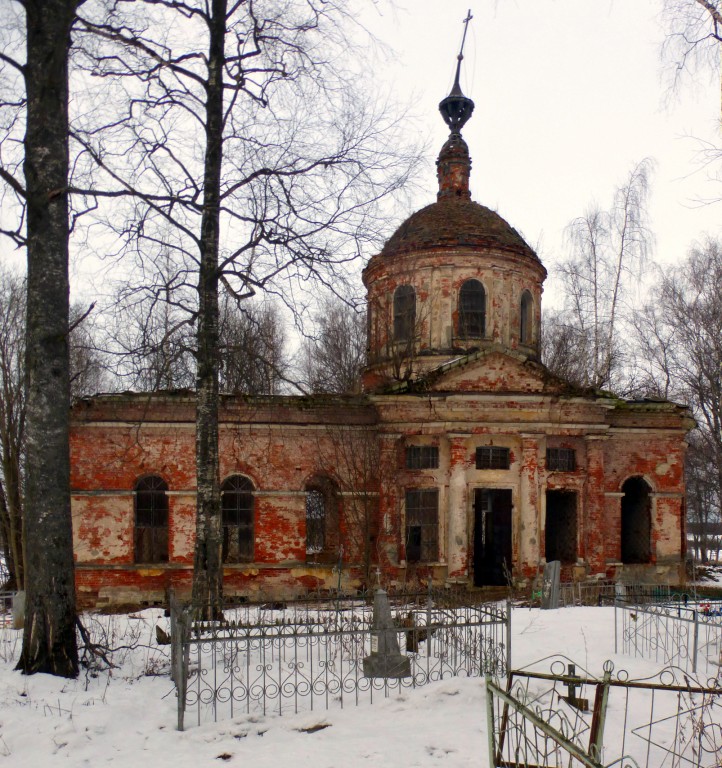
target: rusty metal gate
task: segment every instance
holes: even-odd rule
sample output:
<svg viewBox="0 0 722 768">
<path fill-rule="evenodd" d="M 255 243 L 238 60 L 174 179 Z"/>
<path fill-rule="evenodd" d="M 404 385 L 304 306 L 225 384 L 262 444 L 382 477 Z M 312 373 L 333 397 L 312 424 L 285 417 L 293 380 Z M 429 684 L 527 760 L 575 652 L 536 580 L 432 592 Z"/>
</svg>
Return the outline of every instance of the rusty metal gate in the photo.
<svg viewBox="0 0 722 768">
<path fill-rule="evenodd" d="M 489 732 L 489 765 L 495 768 L 528 768 L 567 767 L 608 768 L 619 765 L 650 768 L 691 766 L 695 768 L 718 768 L 722 763 L 722 689 L 719 678 L 714 685 L 702 685 L 681 669 L 670 667 L 647 679 L 630 680 L 624 670 L 615 670 L 611 660 L 605 663 L 602 677 L 594 677 L 566 657 L 554 656 L 510 673 L 504 687 L 487 677 L 487 709 Z"/>
</svg>

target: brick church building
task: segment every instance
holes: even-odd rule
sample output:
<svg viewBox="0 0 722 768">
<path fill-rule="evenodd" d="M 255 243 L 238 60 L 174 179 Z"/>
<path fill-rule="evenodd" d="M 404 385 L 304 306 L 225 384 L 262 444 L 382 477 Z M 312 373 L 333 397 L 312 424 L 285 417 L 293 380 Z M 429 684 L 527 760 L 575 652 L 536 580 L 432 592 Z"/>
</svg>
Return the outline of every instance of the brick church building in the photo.
<svg viewBox="0 0 722 768">
<path fill-rule="evenodd" d="M 362 272 L 368 296 L 369 346 L 361 396 L 223 396 L 219 413 L 224 581 L 226 595 L 286 595 L 374 584 L 378 572 L 384 585 L 409 585 L 428 580 L 477 586 L 530 582 L 546 561 L 561 560 L 564 579 L 601 577 L 677 584 L 684 580 L 684 436 L 693 423 L 686 408 L 664 401 L 626 401 L 607 392 L 580 390 L 550 374 L 539 359 L 541 298 L 546 269 L 524 239 L 498 214 L 470 199 L 471 159 L 460 131 L 474 107 L 461 91 L 456 85 L 439 107 L 451 132 L 438 157 L 438 200 L 407 218 Z M 78 598 L 84 604 L 164 600 L 169 590 L 190 592 L 195 524 L 195 400 L 192 392 L 98 395 L 74 406 L 72 428 L 72 503 Z"/>
</svg>

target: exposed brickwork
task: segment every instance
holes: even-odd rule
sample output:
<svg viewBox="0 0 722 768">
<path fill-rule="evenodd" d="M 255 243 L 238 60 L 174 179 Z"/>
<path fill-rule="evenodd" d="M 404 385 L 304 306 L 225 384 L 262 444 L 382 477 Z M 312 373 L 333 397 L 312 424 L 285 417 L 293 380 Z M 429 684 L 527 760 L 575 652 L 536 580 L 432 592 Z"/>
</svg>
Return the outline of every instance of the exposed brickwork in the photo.
<svg viewBox="0 0 722 768">
<path fill-rule="evenodd" d="M 340 404 L 333 413 L 328 404 L 285 398 L 271 425 L 265 420 L 264 401 L 232 403 L 237 423 L 225 421 L 221 429 L 222 478 L 240 472 L 251 479 L 256 489 L 254 562 L 226 567 L 226 588 L 231 592 L 299 592 L 308 587 L 331 589 L 337 584 L 332 565 L 307 565 L 305 547 L 305 485 L 318 472 L 341 480 L 342 510 L 347 508 L 350 491 L 377 493 L 379 472 L 385 472 L 373 521 L 374 555 L 388 580 L 401 582 L 428 572 L 429 568 L 407 564 L 403 501 L 405 488 L 439 488 L 440 561 L 433 571 L 436 579 L 468 580 L 473 574 L 474 531 L 473 488 L 511 488 L 513 500 L 514 576 L 532 578 L 543 555 L 545 490 L 575 490 L 578 497 L 578 555 L 582 573 L 615 575 L 640 571 L 641 566 L 620 566 L 620 509 L 623 481 L 632 476 L 644 477 L 652 492 L 652 558 L 645 577 L 676 581 L 681 565 L 684 433 L 690 422 L 682 409 L 668 404 L 613 407 L 619 401 L 561 396 L 464 391 L 423 395 L 375 395 Z M 79 596 L 88 602 L 110 597 L 162 600 L 168 588 L 188 589 L 194 532 L 194 485 L 192 409 L 177 408 L 189 422 L 137 424 L 137 397 L 108 396 L 80 406 L 82 415 L 73 425 L 73 508 Z M 138 477 L 158 472 L 170 486 L 169 564 L 134 564 L 132 489 Z M 350 477 L 348 465 L 339 459 L 339 434 L 343 440 L 378 440 L 382 467 L 372 476 Z M 341 522 L 347 580 L 354 585 L 362 580 L 362 558 L 353 533 L 354 520 Z M 440 449 L 437 469 L 406 470 L 404 460 L 406 444 L 433 444 Z M 510 469 L 477 470 L 474 453 L 479 445 L 505 446 L 510 450 Z M 544 464 L 547 446 L 574 448 L 577 464 L 572 472 L 549 471 Z M 523 365 L 507 357 L 506 381 L 525 375 Z M 646 419 L 652 422 L 646 429 L 639 424 Z M 375 425 L 369 439 L 368 423 Z M 92 409 L 97 420 L 87 419 Z"/>
<path fill-rule="evenodd" d="M 576 530 L 576 562 L 564 564 L 565 577 L 592 575 L 676 582 L 683 578 L 684 437 L 692 422 L 684 408 L 664 402 L 629 403 L 600 393 L 580 392 L 551 376 L 538 361 L 542 286 L 546 272 L 533 251 L 499 215 L 467 199 L 469 160 L 464 141 L 448 143 L 439 159 L 440 200 L 411 216 L 369 262 L 363 276 L 369 297 L 370 364 L 364 375 L 364 397 L 223 397 L 220 412 L 220 480 L 240 473 L 252 483 L 254 505 L 251 562 L 225 564 L 224 581 L 226 594 L 290 594 L 339 586 L 338 559 L 342 559 L 341 585 L 350 588 L 366 584 L 378 565 L 385 584 L 419 581 L 482 583 L 485 525 L 496 525 L 495 512 L 476 510 L 477 499 L 511 499 L 511 525 L 500 524 L 499 536 L 508 536 L 497 549 L 511 551 L 511 576 L 518 581 L 533 579 L 544 561 L 548 521 L 547 498 L 574 497 L 576 529 L 567 527 L 567 544 Z M 153 395 L 117 395 L 92 398 L 74 406 L 71 441 L 74 535 L 80 603 L 164 601 L 169 589 L 190 592 L 195 524 L 195 403 L 191 392 Z M 168 563 L 135 563 L 135 484 L 146 475 L 159 475 L 168 485 Z M 625 481 L 641 477 L 648 488 L 649 563 L 622 563 L 622 509 Z M 336 507 L 328 518 L 328 551 L 306 554 L 306 487 L 321 475 L 336 487 Z M 485 333 L 472 339 L 459 330 L 460 287 L 472 277 L 484 286 Z M 393 291 L 404 284 L 414 287 L 416 321 L 410 344 L 393 340 Z M 406 521 L 406 491 L 436 489 L 438 516 L 415 526 Z M 409 444 L 438 448 L 438 466 L 410 470 L 404 461 Z M 509 467 L 477 469 L 476 448 L 508 449 Z M 563 472 L 546 466 L 547 448 L 574 450 L 574 467 Z M 424 538 L 432 529 L 439 554 L 436 562 L 417 562 Z M 530 337 L 521 343 L 521 300 L 525 290 L 531 295 Z"/>
</svg>

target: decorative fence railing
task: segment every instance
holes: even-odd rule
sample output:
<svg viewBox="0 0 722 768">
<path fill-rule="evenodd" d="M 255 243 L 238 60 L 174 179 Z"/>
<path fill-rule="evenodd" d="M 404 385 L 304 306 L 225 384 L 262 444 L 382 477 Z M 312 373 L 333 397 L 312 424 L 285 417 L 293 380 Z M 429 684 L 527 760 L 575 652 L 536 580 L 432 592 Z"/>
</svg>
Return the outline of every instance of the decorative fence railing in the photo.
<svg viewBox="0 0 722 768">
<path fill-rule="evenodd" d="M 666 585 L 638 583 L 626 584 L 608 580 L 589 580 L 591 581 L 562 582 L 559 587 L 559 604 L 564 607 L 585 605 L 586 606 L 609 605 L 620 603 L 642 604 L 662 602 L 668 602 L 672 595 L 670 587 Z"/>
<path fill-rule="evenodd" d="M 722 661 L 722 602 L 701 601 L 695 603 L 688 601 L 653 605 L 637 606 L 617 604 L 615 608 L 615 652 L 647 658 L 661 664 L 674 665 L 688 671 L 716 679 L 720 673 Z"/>
<path fill-rule="evenodd" d="M 186 714 L 192 713 L 196 723 L 252 712 L 280 714 L 328 707 L 353 705 L 453 676 L 505 675 L 510 661 L 510 605 L 474 603 L 461 599 L 460 594 L 441 591 L 426 594 L 389 594 L 393 624 L 400 651 L 410 662 L 407 677 L 367 677 L 364 673 L 364 660 L 374 650 L 372 599 L 365 597 L 307 600 L 273 604 L 243 605 L 224 611 L 223 622 L 192 622 L 192 608 L 174 605 L 171 612 L 172 668 L 178 694 L 178 728 L 183 730 Z"/>
<path fill-rule="evenodd" d="M 653 677 L 631 681 L 624 670 L 615 671 L 612 662 L 606 661 L 602 678 L 590 675 L 565 657 L 557 656 L 537 662 L 531 667 L 511 671 L 504 689 L 491 678 L 487 677 L 487 705 L 489 744 L 489 765 L 494 768 L 553 767 L 628 768 L 649 768 L 691 766 L 698 768 L 718 768 L 722 763 L 722 687 L 701 684 L 680 668 L 667 667 Z"/>
</svg>

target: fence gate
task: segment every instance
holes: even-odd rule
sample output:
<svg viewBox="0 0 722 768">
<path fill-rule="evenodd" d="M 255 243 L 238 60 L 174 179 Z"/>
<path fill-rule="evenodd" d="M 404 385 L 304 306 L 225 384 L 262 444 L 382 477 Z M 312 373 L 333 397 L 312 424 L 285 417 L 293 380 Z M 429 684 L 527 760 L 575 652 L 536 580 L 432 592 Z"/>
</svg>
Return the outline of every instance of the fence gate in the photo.
<svg viewBox="0 0 722 768">
<path fill-rule="evenodd" d="M 649 679 L 629 680 L 625 670 L 615 671 L 611 660 L 605 663 L 603 677 L 594 677 L 567 658 L 556 656 L 537 662 L 531 667 L 511 671 L 505 688 L 487 676 L 487 705 L 489 744 L 489 765 L 495 768 L 553 768 L 567 767 L 610 768 L 614 766 L 656 768 L 660 766 L 706 768 L 718 768 L 722 763 L 722 688 L 718 680 L 715 685 L 701 685 L 681 669 L 668 667 Z"/>
</svg>

